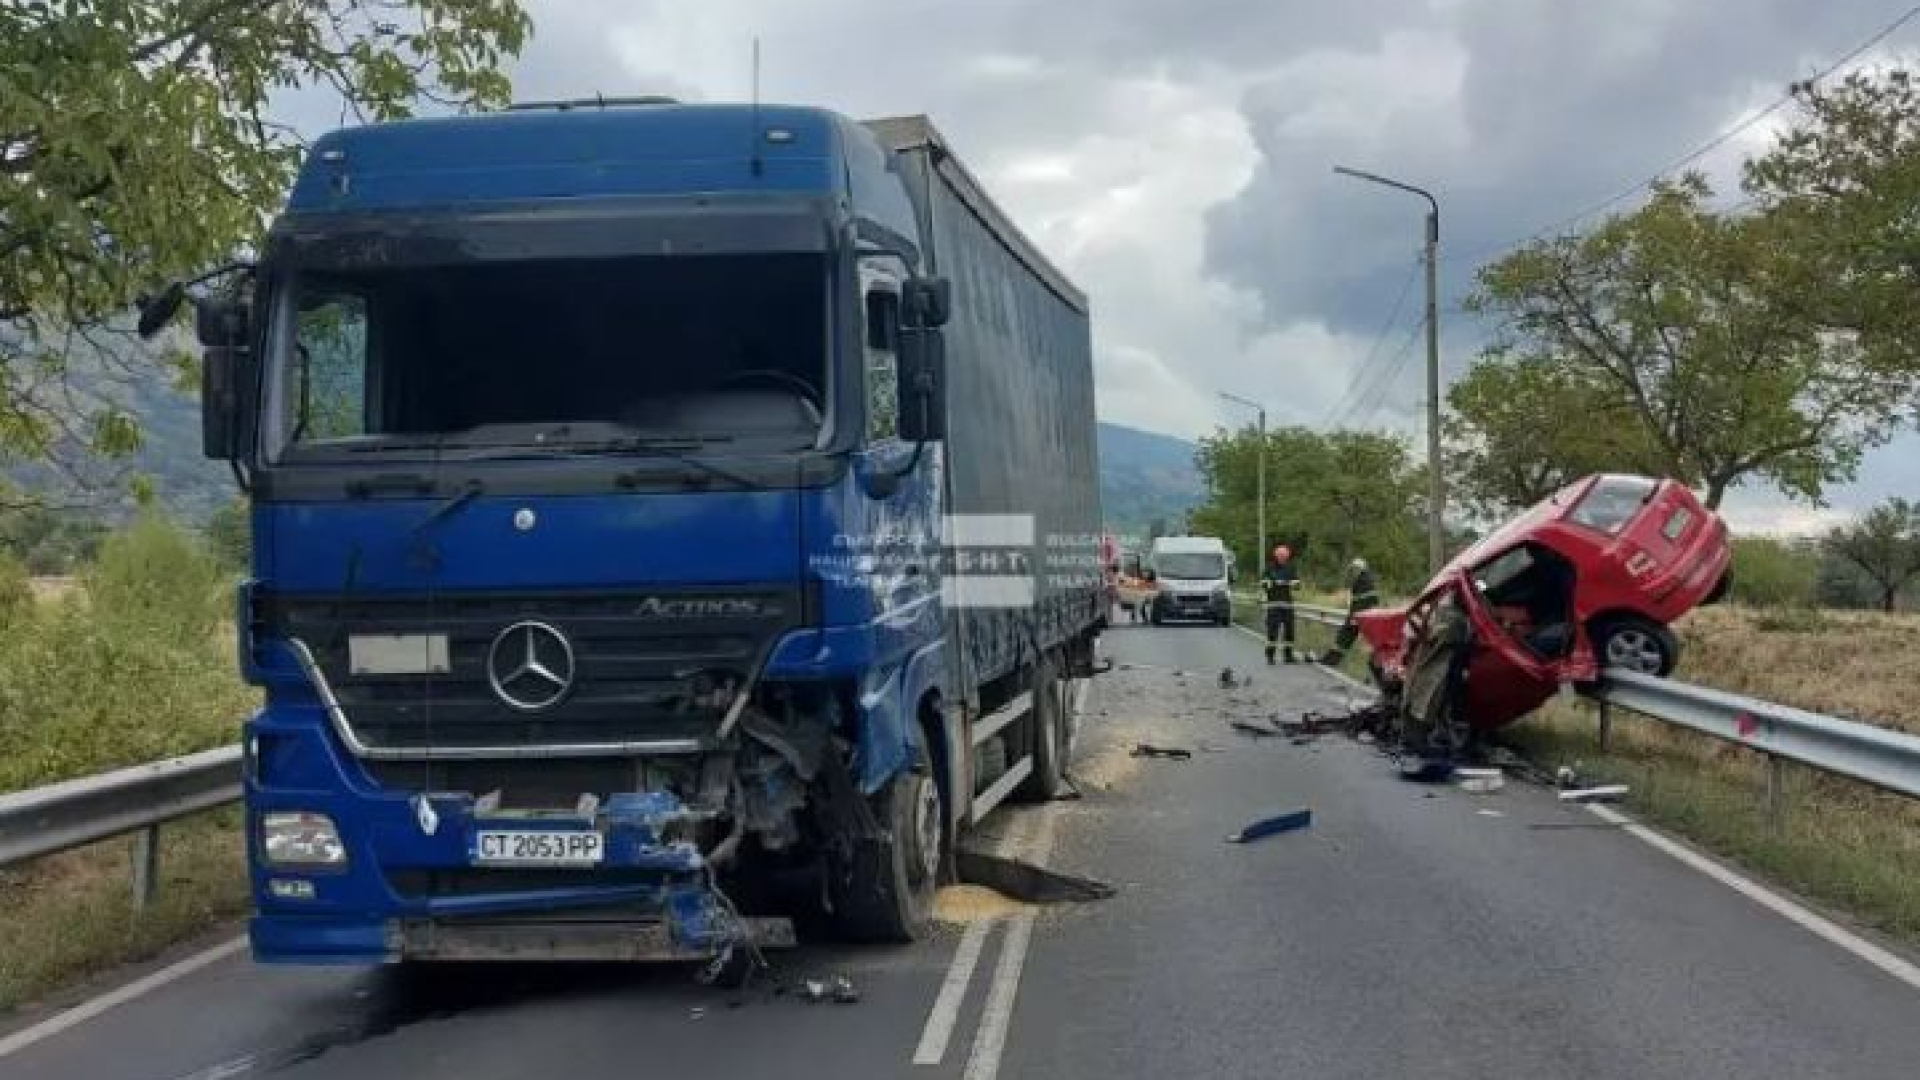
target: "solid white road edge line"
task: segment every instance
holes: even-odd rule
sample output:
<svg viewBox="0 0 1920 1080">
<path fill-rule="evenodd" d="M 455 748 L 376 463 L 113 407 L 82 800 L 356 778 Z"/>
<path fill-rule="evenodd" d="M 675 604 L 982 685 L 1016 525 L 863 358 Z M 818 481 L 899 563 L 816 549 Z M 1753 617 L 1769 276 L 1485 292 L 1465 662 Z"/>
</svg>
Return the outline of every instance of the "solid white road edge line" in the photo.
<svg viewBox="0 0 1920 1080">
<path fill-rule="evenodd" d="M 964 1073 L 965 1080 L 993 1080 L 997 1077 L 1009 1031 L 1020 981 L 1035 921 L 1035 912 L 1029 907 L 1005 918 L 1008 928 L 989 988 L 982 1016 Z M 1025 857 L 1036 864 L 1044 865 L 1053 848 L 1057 820 L 1052 806 L 1044 806 L 1037 813 L 1038 820 Z"/>
<path fill-rule="evenodd" d="M 216 945 L 5 1037 L 0 1039 L 0 1057 L 4 1057 L 67 1030 L 236 953 L 246 946 L 247 938 L 240 936 Z"/>
<path fill-rule="evenodd" d="M 1724 885 L 1913 988 L 1920 989 L 1920 967 L 1858 936 L 1799 904 L 1743 876 L 1623 814 L 1601 805 L 1589 804 L 1587 809 L 1603 820 L 1619 826 L 1621 830 Z"/>
</svg>

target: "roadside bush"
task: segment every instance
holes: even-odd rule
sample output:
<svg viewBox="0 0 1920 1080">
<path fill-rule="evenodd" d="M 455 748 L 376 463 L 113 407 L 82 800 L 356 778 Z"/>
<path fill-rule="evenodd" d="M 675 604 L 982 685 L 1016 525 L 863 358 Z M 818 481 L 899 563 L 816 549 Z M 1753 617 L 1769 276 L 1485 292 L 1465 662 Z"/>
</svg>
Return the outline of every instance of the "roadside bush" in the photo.
<svg viewBox="0 0 1920 1080">
<path fill-rule="evenodd" d="M 206 636 L 226 613 L 228 575 L 194 537 L 157 515 L 147 514 L 105 540 L 95 561 L 82 574 L 93 615 L 103 623 L 150 632 L 158 637 L 199 638 Z"/>
<path fill-rule="evenodd" d="M 19 619 L 25 618 L 34 602 L 27 569 L 18 561 L 4 551 L 0 551 L 0 633 Z"/>
<path fill-rule="evenodd" d="M 1731 596 L 1736 601 L 1758 607 L 1807 607 L 1813 605 L 1820 568 L 1819 555 L 1769 536 L 1740 536 L 1733 539 L 1732 579 Z"/>
<path fill-rule="evenodd" d="M 194 538 L 159 518 L 147 518 L 108 538 L 95 562 L 83 570 L 84 589 L 58 601 L 25 603 L 0 623 L 0 767 L 0 792 L 213 747 L 237 738 L 240 723 L 256 698 L 238 679 L 224 618 L 229 590 L 220 571 Z"/>
</svg>

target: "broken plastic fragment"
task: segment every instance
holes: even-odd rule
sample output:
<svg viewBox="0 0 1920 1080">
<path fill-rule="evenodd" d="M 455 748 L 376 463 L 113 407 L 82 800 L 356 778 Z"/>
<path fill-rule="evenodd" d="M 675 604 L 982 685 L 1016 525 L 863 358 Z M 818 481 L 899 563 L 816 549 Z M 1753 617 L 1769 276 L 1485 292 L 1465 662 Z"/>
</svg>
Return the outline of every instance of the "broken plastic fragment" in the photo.
<svg viewBox="0 0 1920 1080">
<path fill-rule="evenodd" d="M 1163 747 L 1146 743 L 1137 743 L 1131 752 L 1132 757 L 1142 757 L 1165 758 L 1180 760 L 1190 759 L 1192 755 L 1191 751 L 1176 747 Z"/>
<path fill-rule="evenodd" d="M 1226 840 L 1231 843 L 1244 843 L 1277 833 L 1295 831 L 1306 828 L 1311 824 L 1312 817 L 1310 809 L 1300 809 L 1260 817 L 1230 836 Z"/>
<path fill-rule="evenodd" d="M 849 978 L 844 975 L 838 975 L 833 978 L 830 988 L 832 999 L 836 1004 L 848 1004 L 857 1003 L 860 999 L 859 993 Z"/>
<path fill-rule="evenodd" d="M 1628 794 L 1630 789 L 1627 785 L 1614 784 L 1564 791 L 1559 794 L 1560 801 L 1584 803 L 1616 800 Z"/>
</svg>

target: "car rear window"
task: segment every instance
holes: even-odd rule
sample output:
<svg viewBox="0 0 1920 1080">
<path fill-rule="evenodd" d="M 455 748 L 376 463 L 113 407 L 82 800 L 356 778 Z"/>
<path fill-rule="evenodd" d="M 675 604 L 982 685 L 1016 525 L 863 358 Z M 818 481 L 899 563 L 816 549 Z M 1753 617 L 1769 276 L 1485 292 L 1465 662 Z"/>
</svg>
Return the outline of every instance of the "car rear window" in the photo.
<svg viewBox="0 0 1920 1080">
<path fill-rule="evenodd" d="M 1617 533 L 1645 504 L 1657 488 L 1656 481 L 1637 477 L 1608 477 L 1597 481 L 1582 500 L 1568 514 L 1568 521 L 1611 534 Z"/>
<path fill-rule="evenodd" d="M 1663 527 L 1662 534 L 1669 542 L 1678 541 L 1694 520 L 1693 514 L 1687 508 L 1680 508 L 1675 510 Z"/>
</svg>

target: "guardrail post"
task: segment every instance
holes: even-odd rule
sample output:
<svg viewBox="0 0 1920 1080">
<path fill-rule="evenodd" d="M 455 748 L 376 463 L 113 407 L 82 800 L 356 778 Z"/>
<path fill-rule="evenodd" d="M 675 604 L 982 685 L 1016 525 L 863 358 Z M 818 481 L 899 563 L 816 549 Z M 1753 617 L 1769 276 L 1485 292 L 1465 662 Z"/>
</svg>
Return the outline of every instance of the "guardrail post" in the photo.
<svg viewBox="0 0 1920 1080">
<path fill-rule="evenodd" d="M 1598 747 L 1601 752 L 1608 752 L 1612 717 L 1609 703 L 1602 699 L 1598 704 Z"/>
<path fill-rule="evenodd" d="M 144 912 L 152 902 L 157 886 L 159 862 L 159 825 L 155 824 L 135 832 L 132 848 L 132 894 L 133 906 L 136 913 Z"/>
<path fill-rule="evenodd" d="M 1776 838 L 1783 837 L 1785 830 L 1786 796 L 1785 759 L 1775 754 L 1767 754 L 1766 807 L 1767 822 L 1770 833 Z"/>
</svg>

